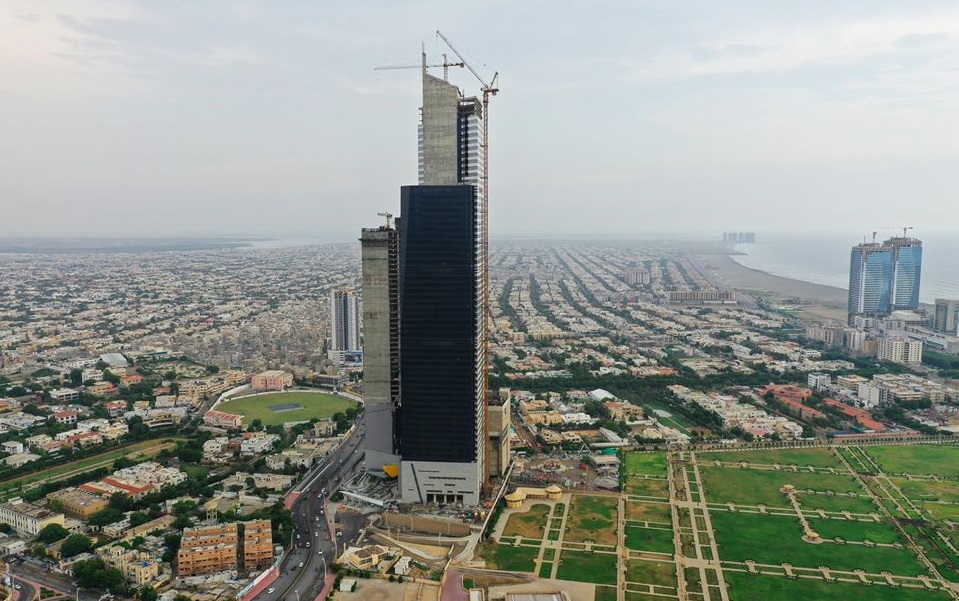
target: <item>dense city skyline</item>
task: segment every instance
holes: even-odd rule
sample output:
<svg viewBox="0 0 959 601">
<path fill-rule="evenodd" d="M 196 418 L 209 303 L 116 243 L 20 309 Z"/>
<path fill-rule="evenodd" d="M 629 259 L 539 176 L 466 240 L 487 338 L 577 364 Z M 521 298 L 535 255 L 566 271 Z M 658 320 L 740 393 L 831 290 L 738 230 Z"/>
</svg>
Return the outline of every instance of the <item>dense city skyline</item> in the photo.
<svg viewBox="0 0 959 601">
<path fill-rule="evenodd" d="M 89 0 L 38 3 L 16 0 L 0 14 L 0 79 L 3 83 L 0 191 L 16 208 L 16 218 L 0 225 L 0 235 L 309 235 L 344 241 L 373 215 L 395 202 L 395 185 L 416 182 L 411 121 L 418 105 L 417 71 L 372 71 L 373 66 L 417 63 L 420 39 L 434 62 L 445 49 L 432 32 L 442 28 L 486 78 L 499 70 L 502 90 L 491 111 L 492 231 L 495 235 L 573 235 L 711 231 L 732 228 L 766 231 L 805 227 L 819 231 L 860 229 L 862 214 L 883 206 L 883 220 L 931 231 L 954 215 L 948 192 L 955 188 L 956 141 L 945 135 L 957 122 L 952 59 L 959 34 L 959 12 L 946 2 L 855 2 L 829 7 L 664 3 L 577 5 L 508 4 L 379 6 L 242 3 L 215 2 L 188 8 L 156 3 Z M 470 94 L 478 87 L 467 72 L 454 69 L 450 77 Z"/>
</svg>

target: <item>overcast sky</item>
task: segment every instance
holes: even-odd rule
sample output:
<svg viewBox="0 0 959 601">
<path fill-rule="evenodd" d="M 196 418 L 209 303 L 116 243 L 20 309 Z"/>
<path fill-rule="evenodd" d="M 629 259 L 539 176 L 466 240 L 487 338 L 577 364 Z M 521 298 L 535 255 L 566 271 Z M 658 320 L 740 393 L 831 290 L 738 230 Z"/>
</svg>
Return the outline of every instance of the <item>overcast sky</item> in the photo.
<svg viewBox="0 0 959 601">
<path fill-rule="evenodd" d="M 420 94 L 417 70 L 372 71 L 378 65 L 417 63 L 421 40 L 434 61 L 446 49 L 432 32 L 441 29 L 486 78 L 499 70 L 501 90 L 491 109 L 491 214 L 493 235 L 713 233 L 726 229 L 867 231 L 877 225 L 912 224 L 916 232 L 954 229 L 959 218 L 959 2 L 912 0 L 558 1 L 447 2 L 387 0 L 4 0 L 0 13 L 0 234 L 186 235 L 260 234 L 352 240 L 361 226 L 379 223 L 378 210 L 398 211 L 398 186 L 416 183 L 416 132 Z M 451 78 L 471 93 L 478 88 L 467 72 L 457 71 Z"/>
</svg>

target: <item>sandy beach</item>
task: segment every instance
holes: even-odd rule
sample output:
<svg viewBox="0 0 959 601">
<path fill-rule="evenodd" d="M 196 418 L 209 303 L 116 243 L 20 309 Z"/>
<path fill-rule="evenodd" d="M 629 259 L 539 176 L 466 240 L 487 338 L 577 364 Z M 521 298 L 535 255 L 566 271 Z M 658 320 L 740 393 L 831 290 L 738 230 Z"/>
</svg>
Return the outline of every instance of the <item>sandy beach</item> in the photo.
<svg viewBox="0 0 959 601">
<path fill-rule="evenodd" d="M 695 249 L 689 249 L 703 266 L 732 287 L 743 292 L 760 292 L 780 300 L 794 300 L 804 305 L 801 317 L 816 321 L 828 321 L 833 320 L 845 322 L 846 318 L 847 289 L 821 285 L 773 275 L 763 271 L 746 267 L 738 263 L 731 257 L 729 249 L 718 244 L 712 250 L 697 244 Z"/>
</svg>

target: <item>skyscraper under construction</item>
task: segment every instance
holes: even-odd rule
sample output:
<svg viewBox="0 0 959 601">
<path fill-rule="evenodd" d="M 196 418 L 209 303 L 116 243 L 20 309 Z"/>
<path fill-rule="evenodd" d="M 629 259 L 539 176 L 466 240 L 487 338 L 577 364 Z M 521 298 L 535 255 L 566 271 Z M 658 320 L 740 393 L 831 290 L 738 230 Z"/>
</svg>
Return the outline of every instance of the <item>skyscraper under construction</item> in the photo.
<svg viewBox="0 0 959 601">
<path fill-rule="evenodd" d="M 365 345 L 364 387 L 367 400 L 367 462 L 388 469 L 391 458 L 399 457 L 400 494 L 402 502 L 478 504 L 485 479 L 487 372 L 487 217 L 484 181 L 485 155 L 483 103 L 476 97 L 464 97 L 455 85 L 427 73 L 423 68 L 423 102 L 419 136 L 419 185 L 401 188 L 401 214 L 395 230 L 390 227 L 363 230 L 364 333 Z"/>
</svg>

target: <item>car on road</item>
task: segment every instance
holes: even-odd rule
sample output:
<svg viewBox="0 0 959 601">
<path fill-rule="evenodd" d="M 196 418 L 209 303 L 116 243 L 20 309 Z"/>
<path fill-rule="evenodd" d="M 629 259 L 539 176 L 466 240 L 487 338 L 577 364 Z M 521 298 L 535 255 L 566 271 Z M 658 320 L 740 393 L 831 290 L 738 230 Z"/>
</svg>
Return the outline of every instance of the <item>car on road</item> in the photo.
<svg viewBox="0 0 959 601">
<path fill-rule="evenodd" d="M 304 565 L 305 564 L 301 561 L 300 563 L 299 561 L 298 568 L 302 568 Z"/>
<path fill-rule="evenodd" d="M 14 586 L 14 587 L 16 590 L 20 590 L 22 588 L 21 584 L 17 583 Z"/>
<path fill-rule="evenodd" d="M 305 548 L 310 548 L 311 544 L 308 540 L 305 545 L 307 547 Z"/>
<path fill-rule="evenodd" d="M 271 594 L 275 592 L 275 588 L 274 587 L 270 587 L 267 591 L 266 590 L 267 594 Z"/>
<path fill-rule="evenodd" d="M 342 537 L 343 534 L 342 531 L 340 531 L 336 533 L 337 538 L 338 537 Z"/>
</svg>

